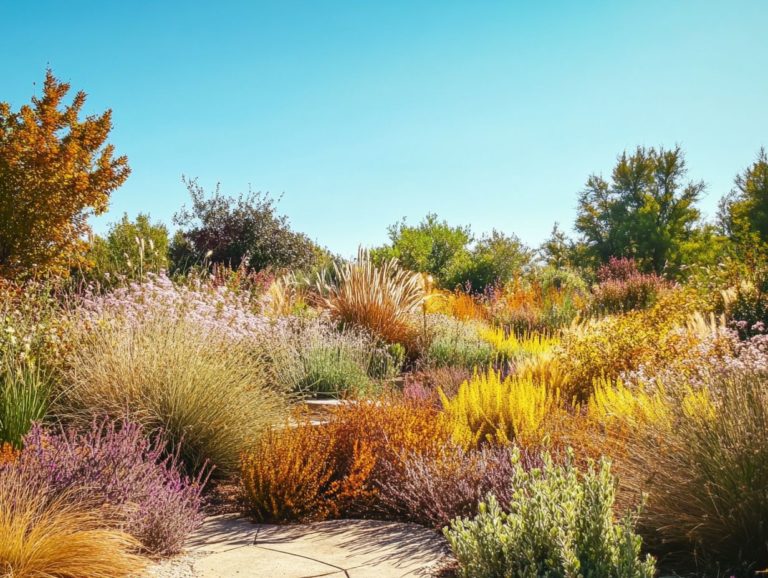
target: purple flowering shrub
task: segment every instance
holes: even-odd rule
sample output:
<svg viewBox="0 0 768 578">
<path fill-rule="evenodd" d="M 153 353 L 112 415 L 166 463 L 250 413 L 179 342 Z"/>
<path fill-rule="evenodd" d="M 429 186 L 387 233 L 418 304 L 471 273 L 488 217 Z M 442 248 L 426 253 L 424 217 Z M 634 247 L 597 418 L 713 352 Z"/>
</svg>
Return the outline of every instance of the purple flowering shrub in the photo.
<svg viewBox="0 0 768 578">
<path fill-rule="evenodd" d="M 192 281 L 189 285 L 177 284 L 163 274 L 158 275 L 148 274 L 145 282 L 135 282 L 105 294 L 88 294 L 83 300 L 80 314 L 86 322 L 98 323 L 106 318 L 121 318 L 129 321 L 140 322 L 159 315 L 183 318 L 197 326 L 202 333 L 215 333 L 236 341 L 250 339 L 267 331 L 273 324 L 268 318 L 255 312 L 248 292 L 233 290 L 224 285 L 206 284 L 200 281 Z"/>
<path fill-rule="evenodd" d="M 634 260 L 623 258 L 619 259 L 612 257 L 608 263 L 601 266 L 597 274 L 599 283 L 593 288 L 593 308 L 600 313 L 613 313 L 648 308 L 654 303 L 661 292 L 670 286 L 666 280 L 655 274 L 640 273 Z"/>
<path fill-rule="evenodd" d="M 194 477 L 181 475 L 176 455 L 166 452 L 166 445 L 160 435 L 153 442 L 144 437 L 140 427 L 130 422 L 94 421 L 90 430 L 82 434 L 73 429 L 54 431 L 35 424 L 24 440 L 25 447 L 16 459 L 0 466 L 4 469 L 14 468 L 34 487 L 38 487 L 53 500 L 64 495 L 96 505 L 108 504 L 119 528 L 137 538 L 149 555 L 170 555 L 180 551 L 187 536 L 201 525 L 204 516 L 201 512 L 202 490 L 208 475 L 204 469 Z"/>
<path fill-rule="evenodd" d="M 437 528 L 446 527 L 453 518 L 472 516 L 477 513 L 477 505 L 490 493 L 496 496 L 500 503 L 505 504 L 510 502 L 514 488 L 509 484 L 514 470 L 512 455 L 513 447 L 490 446 L 477 450 L 469 450 L 452 443 L 448 443 L 437 452 L 413 452 L 404 457 L 402 464 L 383 463 L 384 474 L 378 484 L 380 502 L 388 512 L 401 518 Z M 527 470 L 538 464 L 538 457 L 524 452 L 520 461 Z"/>
</svg>

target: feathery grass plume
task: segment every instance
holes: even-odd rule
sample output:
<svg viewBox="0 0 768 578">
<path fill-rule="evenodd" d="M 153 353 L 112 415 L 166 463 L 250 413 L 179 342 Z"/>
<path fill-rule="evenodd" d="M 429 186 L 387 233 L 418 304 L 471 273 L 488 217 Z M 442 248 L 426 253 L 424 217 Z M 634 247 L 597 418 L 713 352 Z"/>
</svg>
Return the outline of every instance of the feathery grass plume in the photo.
<svg viewBox="0 0 768 578">
<path fill-rule="evenodd" d="M 335 283 L 321 277 L 318 281 L 318 288 L 321 295 L 320 304 L 329 310 L 333 318 L 342 323 L 362 327 L 389 343 L 400 343 L 412 351 L 417 345 L 418 329 L 413 320 L 413 316 L 422 311 L 426 294 L 423 276 L 401 268 L 396 259 L 385 260 L 380 266 L 375 265 L 368 252 L 360 248 L 356 261 L 342 264 L 334 264 Z"/>
<path fill-rule="evenodd" d="M 15 468 L 0 469 L 0 575 L 16 578 L 116 578 L 140 575 L 148 561 L 137 553 L 141 544 L 127 533 L 106 527 L 103 510 L 97 510 L 67 492 L 51 499 L 42 485 L 29 483 L 28 477 Z"/>
<path fill-rule="evenodd" d="M 116 419 L 127 418 L 140 424 L 147 436 L 161 430 L 190 472 L 196 472 L 206 463 L 212 464 L 220 475 L 236 470 L 240 456 L 267 426 L 283 419 L 288 404 L 285 394 L 274 389 L 267 381 L 266 362 L 244 341 L 197 324 L 195 320 L 175 313 L 133 317 L 105 312 L 97 324 L 83 327 L 78 335 L 79 345 L 69 354 L 63 379 L 66 386 L 55 407 L 55 412 L 85 426 L 89 425 L 94 416 L 106 416 Z"/>
<path fill-rule="evenodd" d="M 476 445 L 486 442 L 508 443 L 515 441 L 523 445 L 544 443 L 546 436 L 545 420 L 561 408 L 559 391 L 536 381 L 529 376 L 510 375 L 503 379 L 500 372 L 490 369 L 481 373 L 476 372 L 471 379 L 460 386 L 457 394 L 452 399 L 440 392 L 443 407 L 452 426 L 453 436 L 458 443 Z"/>
</svg>

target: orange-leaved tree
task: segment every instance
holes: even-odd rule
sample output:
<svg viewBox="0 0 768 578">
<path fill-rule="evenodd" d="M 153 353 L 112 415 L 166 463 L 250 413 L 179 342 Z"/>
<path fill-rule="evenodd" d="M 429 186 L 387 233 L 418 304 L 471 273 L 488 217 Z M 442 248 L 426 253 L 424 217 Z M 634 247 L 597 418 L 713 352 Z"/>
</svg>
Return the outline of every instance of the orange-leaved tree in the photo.
<svg viewBox="0 0 768 578">
<path fill-rule="evenodd" d="M 100 115 L 79 119 L 86 97 L 84 91 L 77 92 L 69 105 L 62 103 L 71 86 L 58 80 L 47 70 L 42 97 L 33 97 L 31 105 L 24 105 L 15 113 L 8 103 L 0 102 L 0 276 L 12 277 L 50 275 L 66 275 L 72 267 L 80 265 L 87 245 L 88 216 L 106 211 L 110 194 L 126 180 L 130 170 L 125 156 L 114 157 L 114 147 L 106 142 L 112 127 L 110 109 Z"/>
</svg>

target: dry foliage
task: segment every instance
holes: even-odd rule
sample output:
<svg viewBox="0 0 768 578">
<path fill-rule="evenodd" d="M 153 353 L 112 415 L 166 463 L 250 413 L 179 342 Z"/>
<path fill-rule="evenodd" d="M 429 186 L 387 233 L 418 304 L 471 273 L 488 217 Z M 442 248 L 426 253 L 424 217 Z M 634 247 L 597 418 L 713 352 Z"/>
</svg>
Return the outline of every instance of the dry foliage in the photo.
<svg viewBox="0 0 768 578">
<path fill-rule="evenodd" d="M 136 539 L 121 531 L 106 528 L 102 520 L 104 513 L 92 509 L 66 493 L 51 500 L 41 488 L 11 471 L 6 471 L 0 478 L 0 575 L 21 578 L 114 578 L 139 575 L 146 564 L 146 559 L 137 554 L 140 545 Z"/>
<path fill-rule="evenodd" d="M 318 288 L 322 296 L 320 304 L 329 310 L 333 318 L 343 323 L 361 327 L 390 343 L 399 343 L 411 348 L 416 345 L 417 329 L 412 322 L 413 315 L 421 311 L 424 304 L 425 294 L 424 280 L 420 274 L 401 269 L 396 259 L 390 259 L 376 267 L 367 251 L 360 248 L 356 262 L 334 265 L 336 281 L 332 283 L 322 278 L 318 283 Z"/>
</svg>

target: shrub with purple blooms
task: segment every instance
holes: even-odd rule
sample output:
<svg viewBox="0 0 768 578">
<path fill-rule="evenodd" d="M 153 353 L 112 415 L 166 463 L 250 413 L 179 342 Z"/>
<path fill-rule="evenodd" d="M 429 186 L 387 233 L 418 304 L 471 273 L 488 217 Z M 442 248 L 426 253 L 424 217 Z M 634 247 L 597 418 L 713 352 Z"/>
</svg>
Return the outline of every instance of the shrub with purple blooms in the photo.
<svg viewBox="0 0 768 578">
<path fill-rule="evenodd" d="M 25 447 L 16 460 L 3 464 L 0 468 L 15 468 L 30 484 L 49 494 L 51 499 L 64 494 L 97 505 L 109 505 L 120 528 L 138 539 L 149 555 L 169 555 L 180 551 L 186 538 L 202 523 L 201 494 L 208 475 L 203 471 L 191 478 L 179 473 L 177 456 L 166 452 L 166 445 L 160 435 L 152 442 L 142 435 L 141 428 L 131 422 L 94 421 L 90 430 L 82 434 L 72 429 L 48 430 L 36 424 L 25 438 Z"/>
<path fill-rule="evenodd" d="M 448 443 L 437 452 L 411 453 L 404 458 L 401 466 L 384 462 L 385 474 L 379 488 L 382 506 L 402 518 L 438 528 L 446 527 L 455 517 L 469 517 L 477 513 L 477 506 L 489 493 L 494 495 L 503 503 L 508 503 L 514 489 L 509 483 L 514 469 L 511 447 L 492 446 L 477 450 L 468 450 L 452 443 Z M 537 458 L 524 453 L 520 459 L 525 468 L 529 468 L 539 463 Z"/>
</svg>

